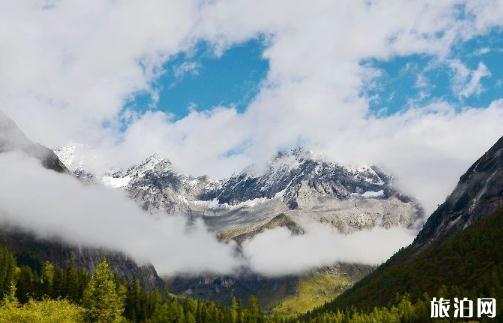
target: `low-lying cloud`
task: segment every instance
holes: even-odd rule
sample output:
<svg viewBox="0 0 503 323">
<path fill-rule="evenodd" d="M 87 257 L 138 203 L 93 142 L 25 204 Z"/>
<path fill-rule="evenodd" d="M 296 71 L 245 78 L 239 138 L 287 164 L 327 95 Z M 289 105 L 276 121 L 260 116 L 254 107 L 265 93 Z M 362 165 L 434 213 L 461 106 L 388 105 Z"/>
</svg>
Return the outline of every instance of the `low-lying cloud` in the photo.
<svg viewBox="0 0 503 323">
<path fill-rule="evenodd" d="M 340 234 L 335 229 L 319 223 L 305 223 L 306 234 L 300 235 L 294 235 L 285 228 L 277 228 L 267 231 L 244 243 L 243 248 L 251 269 L 255 272 L 271 276 L 293 274 L 325 265 L 329 265 L 339 262 L 369 264 L 373 265 L 381 263 L 387 259 L 400 248 L 412 242 L 416 232 L 401 228 L 386 229 L 378 228 L 371 230 L 360 231 L 349 235 Z"/>
<path fill-rule="evenodd" d="M 160 273 L 194 273 L 208 271 L 219 273 L 229 272 L 239 265 L 239 261 L 234 255 L 233 244 L 220 243 L 200 222 L 188 228 L 185 217 L 165 217 L 157 218 L 148 216 L 121 192 L 95 185 L 84 185 L 74 178 L 66 174 L 60 174 L 42 168 L 37 161 L 15 153 L 0 155 L 0 219 L 6 222 L 32 231 L 38 236 L 44 238 L 59 238 L 69 243 L 94 247 L 104 247 L 114 250 L 119 250 L 141 262 L 152 262 Z"/>
<path fill-rule="evenodd" d="M 86 185 L 66 174 L 61 174 L 42 168 L 39 162 L 20 153 L 0 153 L 0 220 L 5 224 L 19 226 L 34 233 L 40 238 L 57 238 L 72 244 L 121 251 L 138 261 L 152 263 L 162 275 L 207 273 L 234 274 L 246 267 L 257 273 L 270 276 L 299 273 L 319 266 L 332 264 L 339 261 L 377 264 L 383 261 L 399 248 L 410 242 L 413 236 L 401 230 L 384 230 L 364 231 L 350 235 L 341 235 L 321 224 L 309 223 L 304 224 L 307 232 L 303 235 L 293 236 L 285 229 L 279 228 L 262 233 L 243 245 L 242 253 L 238 253 L 235 242 L 226 243 L 218 241 L 213 233 L 209 232 L 201 221 L 189 226 L 184 216 L 150 216 L 145 213 L 122 192 L 97 185 Z"/>
</svg>

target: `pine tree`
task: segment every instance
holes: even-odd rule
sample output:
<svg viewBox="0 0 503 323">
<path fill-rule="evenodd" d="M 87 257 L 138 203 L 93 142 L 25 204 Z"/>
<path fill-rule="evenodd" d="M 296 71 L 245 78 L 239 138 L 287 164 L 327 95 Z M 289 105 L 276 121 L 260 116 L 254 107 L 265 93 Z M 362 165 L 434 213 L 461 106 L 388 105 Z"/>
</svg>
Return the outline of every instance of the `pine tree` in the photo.
<svg viewBox="0 0 503 323">
<path fill-rule="evenodd" d="M 72 255 L 65 271 L 65 282 L 63 294 L 71 300 L 71 301 L 76 302 L 79 300 L 79 291 L 78 272 L 75 264 L 75 260 L 73 255 Z"/>
<path fill-rule="evenodd" d="M 237 323 L 240 316 L 240 311 L 241 311 L 239 302 L 238 301 L 234 296 L 231 301 L 230 311 L 231 321 L 233 323 Z"/>
<path fill-rule="evenodd" d="M 9 292 L 12 285 L 15 279 L 16 269 L 16 262 L 14 257 L 10 251 L 5 248 L 0 247 L 0 298 L 2 298 Z"/>
<path fill-rule="evenodd" d="M 249 313 L 249 317 L 248 322 L 254 322 L 252 323 L 260 322 L 262 321 L 261 312 L 261 310 L 256 297 L 252 295 L 249 299 L 249 307 L 248 311 Z"/>
<path fill-rule="evenodd" d="M 122 314 L 124 311 L 124 306 L 123 301 L 124 297 L 123 292 L 116 285 L 113 273 L 110 268 L 107 261 L 104 260 L 96 266 L 95 271 L 84 293 L 83 305 L 87 310 L 87 317 L 89 321 L 101 323 L 110 323 L 122 321 Z"/>
<path fill-rule="evenodd" d="M 17 279 L 17 283 L 16 287 L 17 287 L 16 295 L 18 299 L 22 304 L 28 302 L 29 298 L 33 297 L 35 292 L 35 282 L 37 279 L 33 271 L 29 266 L 23 266 L 19 269 L 19 273 Z"/>
<path fill-rule="evenodd" d="M 41 291 L 42 295 L 50 296 L 54 280 L 54 267 L 50 262 L 46 261 L 43 265 L 42 270 L 41 287 Z"/>
</svg>

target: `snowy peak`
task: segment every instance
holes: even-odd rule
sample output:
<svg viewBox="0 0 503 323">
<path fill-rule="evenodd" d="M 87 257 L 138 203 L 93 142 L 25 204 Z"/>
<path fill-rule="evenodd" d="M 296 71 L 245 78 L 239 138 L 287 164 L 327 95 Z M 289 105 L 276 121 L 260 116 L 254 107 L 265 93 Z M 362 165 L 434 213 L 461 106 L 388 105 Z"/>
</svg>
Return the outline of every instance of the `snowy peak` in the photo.
<svg viewBox="0 0 503 323">
<path fill-rule="evenodd" d="M 108 172 L 102 179 L 102 181 L 105 185 L 117 188 L 126 188 L 131 182 L 135 183 L 145 178 L 156 176 L 160 177 L 165 176 L 168 174 L 173 175 L 175 172 L 170 161 L 162 158 L 159 155 L 155 154 L 150 156 L 140 163 L 125 170 L 115 170 Z M 177 176 L 172 176 L 173 178 L 177 178 Z"/>
<path fill-rule="evenodd" d="M 151 155 L 143 161 L 126 169 L 118 169 L 110 171 L 97 181 L 109 186 L 123 190 L 144 209 L 152 213 L 183 214 L 202 218 L 211 229 L 220 232 L 226 231 L 223 236 L 230 238 L 254 231 L 281 213 L 296 219 L 304 218 L 330 224 L 345 232 L 378 226 L 388 227 L 399 226 L 412 226 L 422 215 L 422 210 L 414 200 L 393 189 L 391 177 L 373 166 L 348 167 L 324 160 L 305 150 L 298 149 L 287 153 L 278 153 L 259 171 L 257 167 L 252 166 L 229 178 L 217 181 L 211 180 L 207 176 L 195 177 L 183 174 L 168 160 L 158 155 Z"/>
<path fill-rule="evenodd" d="M 116 188 L 121 188 L 127 191 L 132 198 L 140 202 L 141 206 L 146 210 L 154 212 L 161 210 L 165 211 L 171 214 L 178 213 L 187 213 L 190 209 L 190 203 L 196 200 L 198 195 L 203 191 L 209 188 L 213 188 L 217 186 L 219 182 L 211 181 L 206 176 L 198 177 L 186 176 L 178 171 L 170 161 L 157 154 L 153 154 L 138 164 L 124 170 L 116 170 L 108 172 L 101 180 L 102 183 L 108 186 Z"/>
<path fill-rule="evenodd" d="M 356 168 L 351 168 L 314 158 L 312 154 L 303 150 L 297 149 L 289 153 L 278 153 L 270 162 L 262 173 L 246 171 L 234 176 L 223 182 L 222 187 L 215 192 L 208 192 L 206 198 L 216 198 L 220 203 L 235 204 L 259 198 L 271 199 L 279 196 L 292 208 L 299 207 L 299 200 L 308 196 L 314 197 L 319 196 L 333 196 L 342 199 L 355 195 L 365 198 L 387 197 L 395 192 L 391 187 L 391 177 L 385 174 L 376 167 L 370 166 L 364 166 Z"/>
</svg>

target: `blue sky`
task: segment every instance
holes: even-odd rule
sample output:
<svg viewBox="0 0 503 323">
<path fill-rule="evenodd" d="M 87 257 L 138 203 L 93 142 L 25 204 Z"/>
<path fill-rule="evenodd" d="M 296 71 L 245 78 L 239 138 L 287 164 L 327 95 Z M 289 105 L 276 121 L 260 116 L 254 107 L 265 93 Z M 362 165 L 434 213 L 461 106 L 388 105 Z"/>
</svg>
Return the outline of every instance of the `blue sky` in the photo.
<svg viewBox="0 0 503 323">
<path fill-rule="evenodd" d="M 394 58 L 386 61 L 370 59 L 362 63 L 367 66 L 376 68 L 380 75 L 362 89 L 362 95 L 368 97 L 371 112 L 380 115 L 388 115 L 402 110 L 413 105 L 420 106 L 439 100 L 448 102 L 455 106 L 486 107 L 495 99 L 500 97 L 503 90 L 503 33 L 501 29 L 472 39 L 453 48 L 451 54 L 447 59 L 443 60 L 427 55 L 414 55 Z M 452 62 L 459 62 L 471 71 L 476 70 L 480 64 L 485 65 L 490 74 L 480 79 L 481 92 L 465 96 L 460 95 L 460 89 L 469 82 L 470 77 L 460 84 L 456 83 L 456 69 L 452 67 Z"/>
<path fill-rule="evenodd" d="M 193 109 L 198 111 L 205 110 L 221 105 L 235 107 L 238 111 L 242 112 L 258 92 L 261 82 L 265 79 L 269 66 L 268 61 L 261 56 L 266 46 L 263 38 L 256 38 L 230 48 L 220 53 L 207 42 L 201 42 L 189 51 L 177 55 L 164 64 L 162 74 L 152 85 L 155 95 L 144 92 L 138 93 L 130 103 L 140 110 L 151 109 L 158 109 L 173 114 L 177 120 L 188 114 Z"/>
<path fill-rule="evenodd" d="M 365 59 L 360 64 L 377 70 L 378 76 L 362 86 L 361 95 L 369 99 L 369 113 L 381 116 L 387 116 L 413 106 L 423 106 L 436 101 L 445 101 L 457 106 L 483 107 L 501 96 L 503 88 L 503 30 L 495 29 L 488 34 L 474 38 L 454 46 L 448 58 L 440 60 L 432 56 L 424 54 L 395 57 L 389 60 Z M 219 105 L 235 107 L 239 112 L 243 111 L 255 96 L 267 75 L 269 65 L 267 60 L 262 57 L 267 44 L 263 38 L 256 38 L 230 48 L 218 54 L 210 44 L 201 41 L 189 51 L 177 55 L 164 63 L 162 75 L 152 83 L 155 95 L 145 92 L 137 93 L 128 104 L 140 111 L 151 110 L 159 110 L 173 114 L 175 119 L 183 118 L 192 110 L 207 110 Z M 467 86 L 471 77 L 469 73 L 463 80 L 456 81 L 456 65 L 465 67 L 468 72 L 477 70 L 480 64 L 486 67 L 490 74 L 480 79 L 480 93 L 476 91 L 467 95 L 460 95 L 462 88 Z"/>
</svg>

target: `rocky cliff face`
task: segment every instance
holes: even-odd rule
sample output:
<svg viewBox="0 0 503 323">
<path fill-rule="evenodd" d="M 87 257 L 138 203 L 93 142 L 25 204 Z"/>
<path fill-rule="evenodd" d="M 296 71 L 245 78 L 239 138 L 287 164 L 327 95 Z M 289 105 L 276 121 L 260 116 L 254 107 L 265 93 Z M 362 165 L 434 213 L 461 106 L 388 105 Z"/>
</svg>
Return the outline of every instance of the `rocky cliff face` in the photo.
<svg viewBox="0 0 503 323">
<path fill-rule="evenodd" d="M 443 204 L 432 214 L 415 240 L 414 245 L 420 247 L 428 244 L 434 240 L 444 238 L 467 227 L 487 215 L 493 212 L 498 208 L 503 206 L 503 136 L 478 160 L 474 163 L 460 179 L 459 183 Z"/>
</svg>

